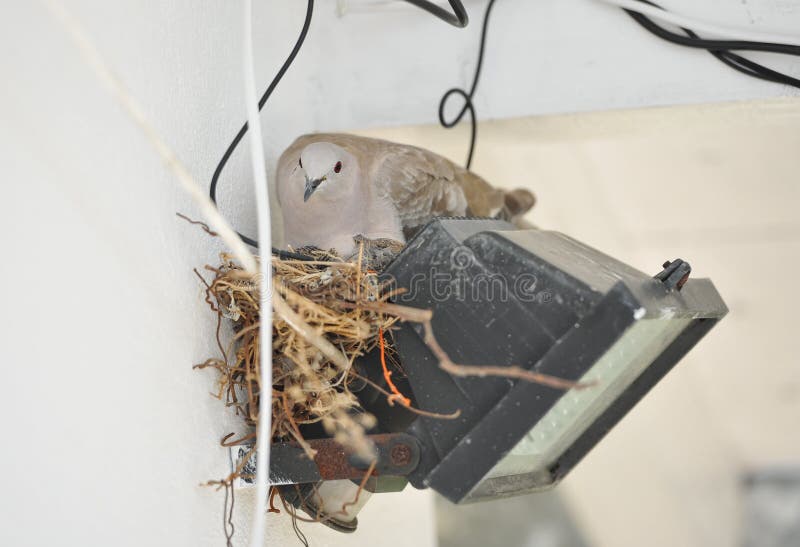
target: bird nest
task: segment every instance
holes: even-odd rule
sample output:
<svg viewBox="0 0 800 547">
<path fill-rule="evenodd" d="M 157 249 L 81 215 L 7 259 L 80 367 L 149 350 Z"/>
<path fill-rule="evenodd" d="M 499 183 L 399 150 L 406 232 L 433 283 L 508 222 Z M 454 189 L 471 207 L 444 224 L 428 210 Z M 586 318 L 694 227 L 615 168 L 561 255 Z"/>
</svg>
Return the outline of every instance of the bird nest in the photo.
<svg viewBox="0 0 800 547">
<path fill-rule="evenodd" d="M 351 366 L 356 358 L 384 345 L 383 334 L 398 321 L 396 307 L 386 302 L 394 294 L 378 280 L 377 272 L 367 269 L 361 260 L 345 261 L 330 253 L 316 250 L 305 250 L 312 260 L 273 258 L 273 331 L 272 440 L 296 440 L 312 458 L 315 454 L 302 435 L 301 426 L 319 422 L 329 435 L 355 452 L 366 456 L 372 454 L 372 448 L 364 432 L 375 425 L 375 418 L 361 409 L 358 401 L 349 388 L 353 381 L 364 381 Z M 224 446 L 255 445 L 259 415 L 259 399 L 264 392 L 259 365 L 260 339 L 259 280 L 236 263 L 230 255 L 222 254 L 219 267 L 205 266 L 213 275 L 211 282 L 203 281 L 206 287 L 206 301 L 218 319 L 217 340 L 221 355 L 195 366 L 200 369 L 213 368 L 219 372 L 217 395 L 254 431 L 235 439 L 231 433 L 221 440 Z M 387 393 L 391 402 L 410 403 L 400 392 Z M 225 322 L 230 323 L 231 329 L 222 329 Z M 228 480 L 235 478 L 242 470 L 237 470 Z"/>
</svg>

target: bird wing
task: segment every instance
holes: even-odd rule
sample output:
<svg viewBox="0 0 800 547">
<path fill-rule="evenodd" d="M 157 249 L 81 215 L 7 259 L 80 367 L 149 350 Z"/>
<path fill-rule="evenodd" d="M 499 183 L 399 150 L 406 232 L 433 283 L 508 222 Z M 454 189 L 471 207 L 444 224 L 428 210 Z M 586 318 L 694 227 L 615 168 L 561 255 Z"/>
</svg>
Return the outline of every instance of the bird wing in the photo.
<svg viewBox="0 0 800 547">
<path fill-rule="evenodd" d="M 396 206 L 403 226 L 407 233 L 413 233 L 415 228 L 436 217 L 449 216 L 469 216 L 487 218 L 500 218 L 518 224 L 524 214 L 532 208 L 536 201 L 535 196 L 525 188 L 508 191 L 496 188 L 479 176 L 430 151 L 412 146 L 365 138 L 383 152 L 374 151 L 372 178 L 378 186 Z"/>
<path fill-rule="evenodd" d="M 468 208 L 466 195 L 458 180 L 456 166 L 446 159 L 438 155 L 416 147 L 383 142 L 377 150 L 371 165 L 371 177 L 379 193 L 385 194 L 396 207 L 402 224 L 404 228 L 412 228 L 422 225 L 434 217 L 449 216 L 466 216 Z"/>
</svg>

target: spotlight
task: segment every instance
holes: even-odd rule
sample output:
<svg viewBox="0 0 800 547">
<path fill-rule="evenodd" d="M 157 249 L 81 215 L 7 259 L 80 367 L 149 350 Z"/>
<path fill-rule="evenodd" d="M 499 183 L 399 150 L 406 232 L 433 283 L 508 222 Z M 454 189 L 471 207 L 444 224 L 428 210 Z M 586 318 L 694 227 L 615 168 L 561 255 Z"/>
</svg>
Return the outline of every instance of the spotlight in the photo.
<svg viewBox="0 0 800 547">
<path fill-rule="evenodd" d="M 407 290 L 395 299 L 398 304 L 433 310 L 431 325 L 439 346 L 470 375 L 453 375 L 441 368 L 421 324 L 403 323 L 394 333 L 393 345 L 403 369 L 394 372 L 393 381 L 418 409 L 444 414 L 461 411 L 455 420 L 415 415 L 401 405 L 388 406 L 386 398 L 366 382 L 357 393 L 363 407 L 378 418 L 378 425 L 371 433 L 378 455 L 376 473 L 365 485 L 369 492 L 401 490 L 407 481 L 417 488 L 431 488 L 453 502 L 467 503 L 535 492 L 555 486 L 684 355 L 728 312 L 710 279 L 689 279 L 690 265 L 680 259 L 666 263 L 656 276 L 648 275 L 560 233 L 534 229 L 520 230 L 500 220 L 438 219 L 423 228 L 384 272 L 384 279 Z M 326 523 L 345 532 L 355 529 L 358 504 L 345 511 L 331 511 L 354 498 L 366 466 L 333 440 L 309 431 L 310 444 L 319 452 L 312 462 L 295 443 L 274 444 L 271 479 L 291 502 L 309 512 L 327 515 Z M 568 390 L 497 373 L 498 368 L 556 377 L 579 385 Z M 379 385 L 383 382 L 377 355 L 368 355 L 356 364 L 360 373 Z"/>
</svg>

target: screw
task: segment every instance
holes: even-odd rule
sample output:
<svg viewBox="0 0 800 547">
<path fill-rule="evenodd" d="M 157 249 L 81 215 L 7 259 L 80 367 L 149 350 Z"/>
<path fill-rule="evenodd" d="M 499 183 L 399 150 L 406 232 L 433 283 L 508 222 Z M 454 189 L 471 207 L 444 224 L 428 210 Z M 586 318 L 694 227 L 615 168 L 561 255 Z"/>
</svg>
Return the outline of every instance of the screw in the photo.
<svg viewBox="0 0 800 547">
<path fill-rule="evenodd" d="M 394 466 L 401 467 L 408 465 L 411 461 L 412 457 L 412 452 L 410 447 L 405 444 L 396 444 L 391 448 L 390 455 L 391 461 Z"/>
</svg>

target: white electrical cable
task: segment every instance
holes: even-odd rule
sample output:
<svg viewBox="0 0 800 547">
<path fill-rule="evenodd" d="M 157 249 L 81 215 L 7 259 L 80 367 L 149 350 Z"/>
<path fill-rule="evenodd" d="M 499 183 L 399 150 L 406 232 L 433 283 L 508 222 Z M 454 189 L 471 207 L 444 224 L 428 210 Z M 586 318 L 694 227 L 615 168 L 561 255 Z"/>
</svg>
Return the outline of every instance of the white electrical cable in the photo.
<svg viewBox="0 0 800 547">
<path fill-rule="evenodd" d="M 260 281 L 260 349 L 259 353 L 260 385 L 257 458 L 256 467 L 256 497 L 250 539 L 250 547 L 263 547 L 265 534 L 269 478 L 272 404 L 272 274 L 270 244 L 271 240 L 271 221 L 263 142 L 259 116 L 258 100 L 255 81 L 254 52 L 252 37 L 252 0 L 244 0 L 243 58 L 245 82 L 245 94 L 254 187 L 256 202 L 258 239 L 262 245 L 259 255 Z"/>
<path fill-rule="evenodd" d="M 658 20 L 669 23 L 698 32 L 703 32 L 719 37 L 734 40 L 774 43 L 800 46 L 800 37 L 784 35 L 770 32 L 760 32 L 743 29 L 737 29 L 725 27 L 670 12 L 663 9 L 634 0 L 595 0 L 600 2 L 640 13 Z"/>
</svg>

